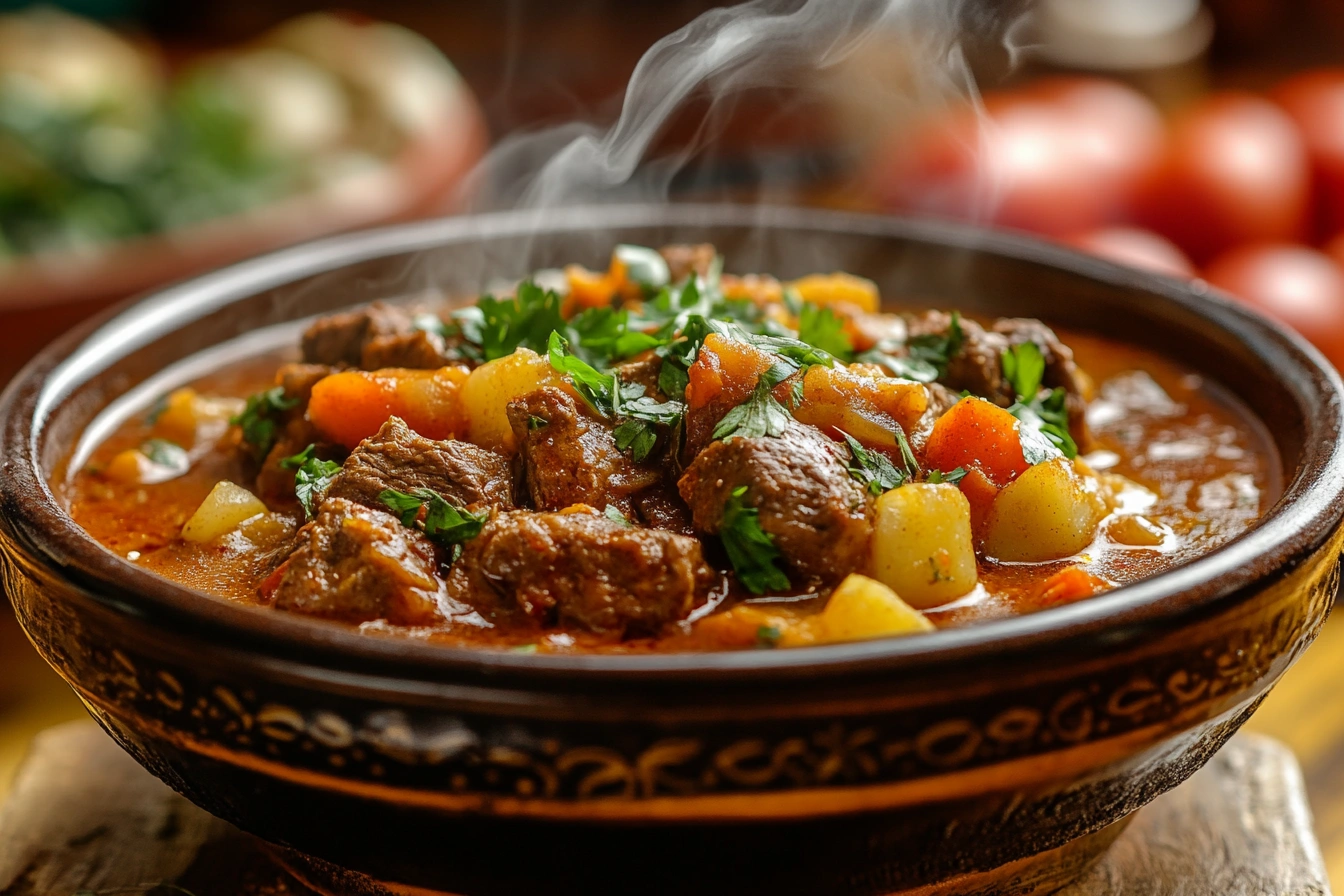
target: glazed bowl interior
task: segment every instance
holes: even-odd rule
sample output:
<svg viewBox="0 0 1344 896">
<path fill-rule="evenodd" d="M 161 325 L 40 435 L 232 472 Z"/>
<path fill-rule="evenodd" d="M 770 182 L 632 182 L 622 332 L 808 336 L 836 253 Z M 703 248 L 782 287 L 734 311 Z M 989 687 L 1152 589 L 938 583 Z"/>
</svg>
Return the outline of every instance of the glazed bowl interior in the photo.
<svg viewBox="0 0 1344 896">
<path fill-rule="evenodd" d="M 1082 650 L 1097 635 L 1119 644 L 1206 610 L 1221 598 L 1298 561 L 1333 531 L 1341 515 L 1340 383 L 1332 368 L 1306 343 L 1197 285 L 1140 273 L 1022 237 L 935 223 L 800 210 L 702 206 L 580 208 L 542 215 L 510 213 L 433 221 L 325 240 L 258 259 L 170 288 L 68 336 L 47 350 L 14 381 L 6 397 L 7 507 L 15 536 L 52 560 L 94 601 L 112 602 L 141 616 L 170 618 L 232 644 L 282 646 L 291 656 L 335 653 L 368 663 L 506 674 L 700 676 L 813 675 L 942 661 L 959 663 L 986 652 L 1037 649 L 1046 644 Z M 1253 530 L 1210 554 L 1170 572 L 1070 606 L 923 636 L 792 650 L 697 654 L 562 656 L 479 651 L 362 635 L 347 628 L 203 596 L 140 569 L 96 544 L 65 514 L 46 484 L 95 422 L 114 420 L 116 408 L 142 401 L 148 384 L 159 390 L 203 373 L 232 353 L 291 342 L 301 320 L 378 298 L 438 291 L 450 296 L 473 297 L 493 282 L 576 261 L 599 269 L 616 241 L 655 245 L 676 241 L 713 242 L 734 271 L 767 271 L 785 279 L 816 271 L 844 270 L 874 279 L 888 302 L 951 308 L 997 316 L 1026 316 L 1132 343 L 1173 357 L 1223 386 L 1257 417 L 1277 450 L 1280 498 Z"/>
</svg>

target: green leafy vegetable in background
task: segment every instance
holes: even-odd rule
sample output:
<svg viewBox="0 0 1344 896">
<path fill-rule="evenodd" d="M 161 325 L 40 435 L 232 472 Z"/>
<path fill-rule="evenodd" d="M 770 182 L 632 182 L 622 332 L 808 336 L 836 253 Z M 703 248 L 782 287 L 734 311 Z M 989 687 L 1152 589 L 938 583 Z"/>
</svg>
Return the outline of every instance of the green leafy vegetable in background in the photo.
<svg viewBox="0 0 1344 896">
<path fill-rule="evenodd" d="M 283 387 L 278 386 L 248 397 L 243 412 L 230 418 L 230 424 L 241 427 L 243 441 L 252 447 L 254 456 L 259 460 L 265 457 L 274 445 L 280 417 L 287 411 L 297 406 L 299 400 L 286 397 Z"/>
</svg>

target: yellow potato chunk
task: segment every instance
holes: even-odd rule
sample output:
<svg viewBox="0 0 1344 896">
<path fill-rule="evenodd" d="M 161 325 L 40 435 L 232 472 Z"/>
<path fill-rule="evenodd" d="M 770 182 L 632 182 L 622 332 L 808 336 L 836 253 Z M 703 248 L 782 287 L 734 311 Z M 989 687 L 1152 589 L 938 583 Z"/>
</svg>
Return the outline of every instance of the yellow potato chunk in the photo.
<svg viewBox="0 0 1344 896">
<path fill-rule="evenodd" d="M 964 595 L 976 586 L 978 577 L 971 526 L 969 502 L 957 487 L 947 484 L 911 483 L 887 492 L 877 500 L 875 525 L 871 546 L 871 574 L 913 607 L 927 609 Z"/>
<path fill-rule="evenodd" d="M 183 527 L 181 537 L 186 541 L 196 543 L 209 543 L 235 529 L 243 522 L 268 511 L 266 505 L 248 490 L 228 480 L 222 480 L 217 483 Z"/>
<path fill-rule="evenodd" d="M 838 272 L 830 274 L 812 274 L 792 282 L 789 286 L 796 291 L 803 301 L 818 305 L 849 304 L 864 312 L 875 312 L 879 310 L 879 297 L 877 287 L 872 281 L 846 273 Z"/>
<path fill-rule="evenodd" d="M 174 391 L 167 396 L 154 422 L 155 433 L 188 449 L 200 442 L 207 442 L 218 438 L 228 429 L 230 418 L 242 411 L 245 403 L 236 399 L 203 396 L 190 388 L 182 388 Z"/>
<path fill-rule="evenodd" d="M 821 626 L 814 643 L 840 642 L 909 634 L 934 630 L 933 624 L 883 583 L 859 574 L 849 574 L 832 594 L 825 608 L 817 618 Z"/>
<path fill-rule="evenodd" d="M 1071 464 L 1061 457 L 1050 461 L 1034 465 L 1001 491 L 993 501 L 985 523 L 983 545 L 986 555 L 1005 561 L 1043 562 L 1071 556 L 1085 549 L 1095 538 L 1097 526 L 1108 511 L 1096 479 L 1079 475 Z"/>
<path fill-rule="evenodd" d="M 485 363 L 471 372 L 460 390 L 461 402 L 466 415 L 468 440 L 483 447 L 512 455 L 516 450 L 516 444 L 507 416 L 507 407 L 510 402 L 546 385 L 563 385 L 564 379 L 551 365 L 548 359 L 528 349 L 520 348 L 510 355 Z"/>
</svg>

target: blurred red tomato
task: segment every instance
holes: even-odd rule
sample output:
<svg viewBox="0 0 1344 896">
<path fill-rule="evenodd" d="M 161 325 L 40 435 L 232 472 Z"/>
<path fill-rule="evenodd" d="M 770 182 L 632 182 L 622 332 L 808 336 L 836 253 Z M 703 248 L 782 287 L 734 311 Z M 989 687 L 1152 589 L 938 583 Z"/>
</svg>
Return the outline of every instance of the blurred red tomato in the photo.
<svg viewBox="0 0 1344 896">
<path fill-rule="evenodd" d="M 1065 242 L 1084 251 L 1115 262 L 1177 277 L 1190 278 L 1196 275 L 1194 266 L 1180 248 L 1164 237 L 1151 231 L 1126 227 L 1113 227 L 1095 230 L 1069 237 Z"/>
<path fill-rule="evenodd" d="M 1197 262 L 1206 262 L 1220 252 L 1242 243 L 1256 241 L 1291 242 L 1304 238 L 1310 201 L 1309 165 L 1304 144 L 1291 118 L 1273 103 L 1249 94 L 1230 92 L 1213 96 L 1186 113 L 1173 124 L 1164 161 L 1136 197 L 1134 220 L 1172 239 Z"/>
<path fill-rule="evenodd" d="M 1272 92 L 1271 97 L 1282 106 L 1295 121 L 1303 137 L 1311 162 L 1315 188 L 1315 213 L 1316 236 L 1324 237 L 1344 229 L 1344 69 L 1324 69 L 1297 75 L 1283 82 Z"/>
<path fill-rule="evenodd" d="M 879 200 L 890 207 L 987 222 L 1058 236 L 1119 220 L 1132 191 L 1161 156 L 1163 124 L 1153 103 L 1124 85 L 1098 79 L 1062 78 L 1042 81 L 1021 90 L 988 95 L 983 119 L 967 110 L 945 115 L 909 132 L 895 134 L 880 154 L 871 180 Z"/>
<path fill-rule="evenodd" d="M 1209 283 L 1233 294 L 1264 313 L 1292 327 L 1314 344 L 1338 367 L 1344 368 L 1344 270 L 1324 253 L 1299 245 L 1277 244 L 1254 244 L 1236 248 L 1214 260 L 1205 270 L 1204 277 Z"/>
</svg>

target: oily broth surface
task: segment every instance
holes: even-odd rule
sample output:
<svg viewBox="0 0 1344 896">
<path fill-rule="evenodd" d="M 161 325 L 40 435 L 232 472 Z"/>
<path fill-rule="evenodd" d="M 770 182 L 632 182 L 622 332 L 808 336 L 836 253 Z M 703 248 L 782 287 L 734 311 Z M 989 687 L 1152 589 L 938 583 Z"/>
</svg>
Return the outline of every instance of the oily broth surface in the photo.
<svg viewBox="0 0 1344 896">
<path fill-rule="evenodd" d="M 1212 384 L 1178 364 L 1144 350 L 1081 333 L 1056 331 L 1099 387 L 1088 416 L 1095 444 L 1086 459 L 1101 472 L 1118 473 L 1152 490 L 1158 498 L 1142 511 L 1171 532 L 1159 549 L 1116 545 L 1103 534 L 1077 558 L 1045 564 L 980 563 L 980 584 L 971 594 L 927 614 L 940 628 L 1042 609 L 1032 594 L 1045 577 L 1074 562 L 1121 585 L 1154 575 L 1215 549 L 1247 530 L 1279 495 L 1277 455 L 1264 429 Z M 247 484 L 249 477 L 230 432 L 214 444 L 195 446 L 191 471 L 175 480 L 153 485 L 123 485 L 100 478 L 95 471 L 124 449 L 137 447 L 153 434 L 143 414 L 137 414 L 94 450 L 84 469 L 58 473 L 52 487 L 77 522 L 106 547 L 146 569 L 217 597 L 255 603 L 258 584 L 269 569 L 269 554 L 285 540 L 274 532 L 256 544 L 236 534 L 209 545 L 191 545 L 176 538 L 185 521 L 220 478 Z M 490 630 L 406 630 L 371 622 L 361 627 L 371 635 L 412 636 L 450 643 L 500 647 L 533 646 L 544 651 L 634 652 L 715 649 L 721 646 L 690 623 L 661 638 L 612 643 L 596 635 Z M 272 352 L 191 383 L 201 394 L 242 397 L 272 386 L 275 368 L 293 356 Z M 819 596 L 766 597 L 775 612 L 808 614 L 822 606 Z"/>
</svg>

